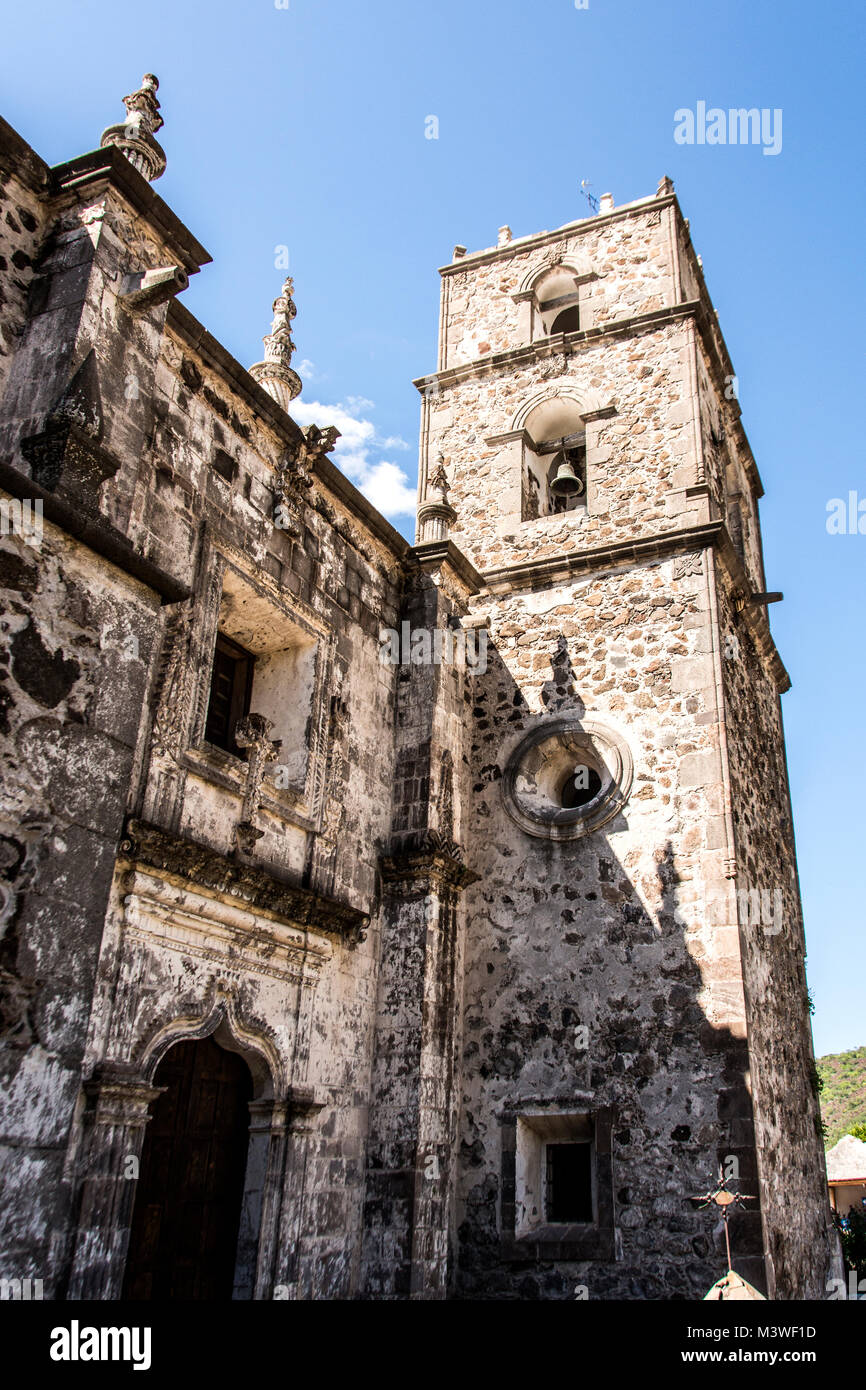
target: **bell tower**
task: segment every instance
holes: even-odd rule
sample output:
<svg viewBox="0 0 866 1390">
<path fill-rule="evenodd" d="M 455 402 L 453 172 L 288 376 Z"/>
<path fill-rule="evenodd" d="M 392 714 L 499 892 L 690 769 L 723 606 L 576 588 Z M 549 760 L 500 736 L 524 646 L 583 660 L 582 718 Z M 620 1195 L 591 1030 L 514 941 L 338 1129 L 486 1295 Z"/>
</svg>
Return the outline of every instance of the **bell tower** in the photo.
<svg viewBox="0 0 866 1390">
<path fill-rule="evenodd" d="M 736 378 L 672 184 L 666 177 L 654 195 L 616 208 L 608 194 L 594 216 L 521 239 L 502 227 L 497 246 L 469 255 L 461 245 L 442 271 L 438 370 L 416 382 L 422 396 L 418 544 L 452 541 L 482 576 L 469 619 L 489 631 L 487 669 L 475 673 L 463 748 L 473 794 L 463 844 L 477 881 L 466 888 L 462 1068 L 454 1229 L 457 1296 L 593 1298 L 701 1298 L 726 1267 L 712 1222 L 692 1199 L 723 1177 L 746 1198 L 730 1222 L 734 1269 L 771 1298 L 820 1298 L 834 1267 L 805 981 L 803 932 L 779 697 L 790 683 L 770 633 L 758 514 L 762 484 L 741 423 Z"/>
</svg>

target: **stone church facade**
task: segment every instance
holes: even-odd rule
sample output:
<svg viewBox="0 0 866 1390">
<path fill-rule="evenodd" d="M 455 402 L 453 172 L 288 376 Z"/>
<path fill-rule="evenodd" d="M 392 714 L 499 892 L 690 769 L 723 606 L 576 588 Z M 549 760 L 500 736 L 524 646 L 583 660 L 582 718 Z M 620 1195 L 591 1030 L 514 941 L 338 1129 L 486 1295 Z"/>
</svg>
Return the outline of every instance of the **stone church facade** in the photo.
<svg viewBox="0 0 866 1390">
<path fill-rule="evenodd" d="M 0 122 L 0 585 L 2 589 L 0 902 L 1 1276 L 42 1279 L 47 1298 L 699 1299 L 726 1267 L 713 1219 L 695 1200 L 723 1175 L 748 1198 L 731 1223 L 735 1268 L 773 1298 L 821 1298 L 834 1267 L 808 1015 L 802 924 L 779 697 L 789 682 L 770 633 L 757 507 L 762 485 L 740 421 L 732 366 L 670 180 L 653 196 L 562 227 L 455 258 L 443 270 L 438 365 L 418 382 L 422 406 L 417 544 L 409 546 L 330 461 L 336 430 L 295 424 L 291 281 L 279 293 L 262 361 L 246 370 L 191 316 L 178 296 L 210 257 L 150 185 L 164 169 L 156 79 L 147 76 L 97 150 L 52 168 Z M 399 657 L 383 660 L 383 632 L 402 634 Z"/>
</svg>

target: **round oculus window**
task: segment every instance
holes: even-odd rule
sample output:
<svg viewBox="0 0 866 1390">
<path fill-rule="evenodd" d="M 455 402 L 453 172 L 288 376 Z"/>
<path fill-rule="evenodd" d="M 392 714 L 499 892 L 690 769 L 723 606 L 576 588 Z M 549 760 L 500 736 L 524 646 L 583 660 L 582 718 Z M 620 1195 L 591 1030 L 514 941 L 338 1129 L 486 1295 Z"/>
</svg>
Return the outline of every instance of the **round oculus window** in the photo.
<svg viewBox="0 0 866 1390">
<path fill-rule="evenodd" d="M 618 812 L 630 793 L 633 775 L 633 763 L 627 743 L 618 734 L 594 720 L 564 719 L 546 721 L 523 739 L 508 760 L 502 783 L 505 806 L 512 819 L 532 836 L 561 840 L 579 838 L 606 823 Z"/>
</svg>

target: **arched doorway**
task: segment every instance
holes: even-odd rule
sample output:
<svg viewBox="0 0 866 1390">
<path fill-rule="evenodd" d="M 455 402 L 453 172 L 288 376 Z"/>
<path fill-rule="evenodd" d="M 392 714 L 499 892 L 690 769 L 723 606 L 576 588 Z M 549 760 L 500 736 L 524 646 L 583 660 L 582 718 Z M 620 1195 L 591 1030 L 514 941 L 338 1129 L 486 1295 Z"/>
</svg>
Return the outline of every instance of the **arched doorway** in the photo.
<svg viewBox="0 0 866 1390">
<path fill-rule="evenodd" d="M 214 1300 L 231 1299 L 249 1138 L 249 1105 L 253 1092 L 252 1076 L 242 1058 L 211 1039 L 178 1043 L 170 1049 L 158 1066 L 153 1085 L 167 1087 L 155 1103 L 145 1136 L 131 1228 L 123 1291 L 124 1299 L 159 1300 Z"/>
</svg>

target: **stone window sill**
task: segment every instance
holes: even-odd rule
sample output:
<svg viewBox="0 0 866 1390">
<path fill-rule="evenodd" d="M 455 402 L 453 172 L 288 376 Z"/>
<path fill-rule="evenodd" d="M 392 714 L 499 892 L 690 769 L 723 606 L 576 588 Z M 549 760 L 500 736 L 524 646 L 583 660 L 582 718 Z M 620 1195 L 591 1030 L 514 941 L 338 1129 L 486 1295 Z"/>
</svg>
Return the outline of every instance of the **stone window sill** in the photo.
<svg viewBox="0 0 866 1390">
<path fill-rule="evenodd" d="M 510 1262 L 535 1261 L 613 1261 L 615 1257 L 615 1236 L 613 1228 L 601 1228 L 588 1224 L 561 1225 L 556 1224 L 542 1226 L 521 1237 L 502 1237 L 503 1258 Z"/>
</svg>

